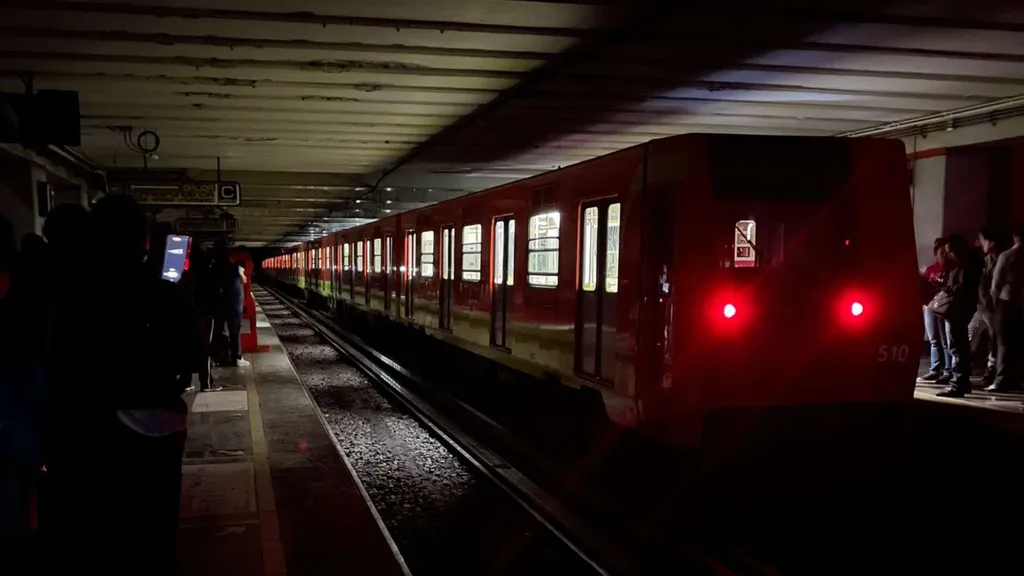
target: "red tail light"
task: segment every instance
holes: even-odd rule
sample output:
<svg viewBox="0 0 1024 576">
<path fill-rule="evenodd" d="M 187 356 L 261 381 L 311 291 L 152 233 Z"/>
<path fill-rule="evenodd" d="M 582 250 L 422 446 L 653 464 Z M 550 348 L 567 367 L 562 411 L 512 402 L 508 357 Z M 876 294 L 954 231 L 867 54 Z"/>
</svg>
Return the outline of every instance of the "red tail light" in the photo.
<svg viewBox="0 0 1024 576">
<path fill-rule="evenodd" d="M 736 316 L 737 310 L 735 306 L 731 304 L 726 304 L 723 308 L 723 315 L 726 319 L 730 319 Z"/>
<path fill-rule="evenodd" d="M 855 300 L 850 307 L 850 312 L 852 316 L 857 317 L 861 316 L 865 312 L 863 304 Z"/>
</svg>

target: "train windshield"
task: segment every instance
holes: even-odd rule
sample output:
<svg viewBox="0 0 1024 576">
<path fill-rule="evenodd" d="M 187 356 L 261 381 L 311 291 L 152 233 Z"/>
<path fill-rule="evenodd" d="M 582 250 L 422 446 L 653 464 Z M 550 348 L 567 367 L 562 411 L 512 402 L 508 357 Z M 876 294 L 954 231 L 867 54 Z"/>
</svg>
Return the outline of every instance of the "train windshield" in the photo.
<svg viewBox="0 0 1024 576">
<path fill-rule="evenodd" d="M 777 145 L 764 146 L 764 138 L 710 137 L 708 141 L 708 160 L 712 194 L 718 209 L 718 236 L 722 251 L 719 257 L 720 266 L 726 268 L 783 268 L 803 274 L 833 274 L 837 268 L 849 268 L 856 253 L 854 233 L 855 226 L 848 184 L 851 177 L 852 163 L 847 142 L 841 139 L 829 140 L 779 137 Z"/>
</svg>

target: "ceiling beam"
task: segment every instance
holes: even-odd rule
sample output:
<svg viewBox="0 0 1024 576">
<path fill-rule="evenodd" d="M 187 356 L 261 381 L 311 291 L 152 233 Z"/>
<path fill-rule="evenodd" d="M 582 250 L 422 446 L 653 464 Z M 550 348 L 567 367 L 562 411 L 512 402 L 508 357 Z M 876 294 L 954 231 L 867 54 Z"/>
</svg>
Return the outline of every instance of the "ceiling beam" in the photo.
<svg viewBox="0 0 1024 576">
<path fill-rule="evenodd" d="M 594 32 L 581 28 L 538 27 L 449 21 L 437 21 L 391 18 L 375 18 L 321 14 L 303 11 L 287 12 L 256 11 L 207 8 L 141 5 L 111 2 L 85 2 L 42 0 L 7 0 L 7 6 L 27 10 L 42 10 L 72 12 L 117 14 L 171 18 L 228 20 L 309 24 L 321 26 L 351 26 L 397 29 L 413 29 L 511 35 L 550 36 L 576 38 L 586 37 Z"/>
<path fill-rule="evenodd" d="M 68 52 L 38 52 L 22 50 L 0 50 L 0 59 L 11 61 L 17 60 L 114 64 L 179 67 L 195 70 L 200 69 L 235 70 L 239 69 L 284 70 L 299 72 L 337 74 L 356 72 L 390 75 L 405 75 L 450 78 L 467 78 L 516 80 L 524 74 L 516 71 L 446 68 L 431 68 L 410 63 L 369 60 L 262 60 L 250 58 L 199 58 L 195 57 L 116 54 L 92 54 Z"/>
<path fill-rule="evenodd" d="M 550 56 L 550 52 L 521 51 L 401 45 L 397 44 L 372 44 L 357 42 L 328 42 L 294 38 L 288 39 L 243 37 L 237 36 L 197 35 L 161 33 L 138 33 L 121 30 L 79 30 L 0 26 L 0 35 L 16 38 L 74 40 L 100 42 L 137 43 L 164 46 L 181 45 L 231 48 L 244 47 L 270 49 L 357 53 L 409 55 L 419 55 L 510 60 L 542 60 Z"/>
</svg>

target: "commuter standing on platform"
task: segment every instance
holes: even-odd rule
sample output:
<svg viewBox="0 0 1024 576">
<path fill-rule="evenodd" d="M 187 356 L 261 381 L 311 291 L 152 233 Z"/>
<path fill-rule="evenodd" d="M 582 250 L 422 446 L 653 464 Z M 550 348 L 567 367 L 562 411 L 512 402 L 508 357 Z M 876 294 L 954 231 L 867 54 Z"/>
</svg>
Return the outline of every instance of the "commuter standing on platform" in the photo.
<svg viewBox="0 0 1024 576">
<path fill-rule="evenodd" d="M 194 296 L 199 315 L 198 332 L 199 330 L 198 374 L 201 391 L 216 391 L 222 388 L 214 384 L 211 368 L 211 359 L 215 322 L 218 307 L 221 300 L 221 294 L 212 263 L 206 251 L 200 247 L 195 247 L 193 251 L 193 256 L 190 269 L 194 274 Z"/>
<path fill-rule="evenodd" d="M 219 269 L 221 275 L 222 305 L 222 310 L 228 331 L 228 345 L 225 365 L 240 367 L 248 366 L 249 362 L 243 359 L 240 338 L 246 279 L 244 268 L 231 260 L 230 257 L 225 257 Z"/>
<path fill-rule="evenodd" d="M 146 263 L 147 229 L 145 217 L 139 205 L 126 196 L 109 196 L 97 203 L 90 215 L 89 237 L 90 267 L 79 283 L 63 291 L 55 329 L 50 380 L 55 407 L 54 434 L 57 439 L 50 460 L 53 505 L 50 559 L 61 564 L 69 559 L 97 574 L 173 574 L 187 408 L 181 396 L 183 391 L 177 376 L 185 369 L 195 348 L 195 331 L 190 310 L 174 284 L 161 280 Z M 162 260 L 162 253 L 150 256 Z"/>
<path fill-rule="evenodd" d="M 936 395 L 943 397 L 963 397 L 971 391 L 970 378 L 971 374 L 970 343 L 968 337 L 968 326 L 977 308 L 978 290 L 982 272 L 982 264 L 979 257 L 970 247 L 963 235 L 955 234 L 948 237 L 947 252 L 949 265 L 943 290 L 950 298 L 947 310 L 943 313 L 953 358 L 953 379 L 949 386 Z"/>
<path fill-rule="evenodd" d="M 1021 244 L 1024 239 L 1024 223 L 1014 226 L 1013 237 L 1014 245 L 999 256 L 994 270 L 991 294 L 995 301 L 996 313 L 996 329 L 998 345 L 997 375 L 992 388 L 997 391 L 1012 389 L 1020 386 L 1022 378 L 1021 361 L 1020 356 L 1024 347 L 1024 254 L 1020 254 Z"/>
<path fill-rule="evenodd" d="M 981 280 L 978 287 L 978 308 L 970 323 L 968 337 L 972 345 L 981 333 L 986 333 L 988 341 L 988 350 L 986 368 L 982 379 L 987 391 L 995 391 L 994 382 L 996 377 L 998 346 L 995 327 L 995 302 L 991 294 L 993 275 L 999 254 L 995 234 L 987 225 L 979 231 L 977 242 L 983 254 L 983 270 Z"/>
<path fill-rule="evenodd" d="M 29 364 L 20 357 L 22 339 L 18 333 L 25 315 L 20 313 L 17 304 L 20 271 L 23 267 L 23 255 L 19 257 L 12 227 L 7 219 L 0 215 L 0 349 L 4 353 L 0 357 L 0 573 L 19 573 L 28 562 L 28 551 L 31 534 L 31 498 L 34 472 L 38 469 L 38 442 L 31 442 L 33 422 L 26 405 L 31 389 L 27 372 Z"/>
<path fill-rule="evenodd" d="M 952 357 L 945 325 L 944 319 L 925 306 L 924 311 L 924 317 L 926 333 L 930 346 L 930 369 L 928 373 L 918 378 L 918 382 L 927 383 L 948 384 L 952 379 Z M 922 275 L 924 284 L 924 303 L 930 301 L 936 292 L 940 291 L 945 280 L 946 246 L 947 242 L 945 238 L 936 238 L 933 247 L 935 262 L 927 267 Z"/>
</svg>

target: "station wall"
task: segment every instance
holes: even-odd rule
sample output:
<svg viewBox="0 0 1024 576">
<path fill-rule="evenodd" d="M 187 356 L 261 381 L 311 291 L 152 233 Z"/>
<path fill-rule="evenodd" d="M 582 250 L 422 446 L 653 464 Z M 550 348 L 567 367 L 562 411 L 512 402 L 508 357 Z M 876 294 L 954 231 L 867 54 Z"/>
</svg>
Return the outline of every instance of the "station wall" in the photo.
<svg viewBox="0 0 1024 576">
<path fill-rule="evenodd" d="M 1014 223 L 1024 220 L 1024 137 L 945 148 L 935 148 L 910 155 L 913 178 L 912 196 L 919 265 L 922 269 L 933 261 L 932 244 L 936 237 L 957 233 L 964 234 L 972 243 L 979 228 L 985 225 L 991 225 L 1009 241 L 1009 232 Z"/>
</svg>

